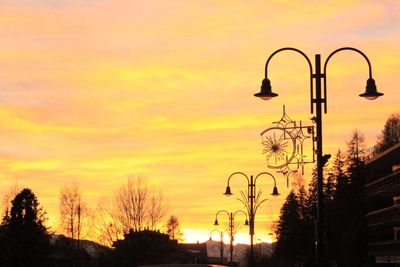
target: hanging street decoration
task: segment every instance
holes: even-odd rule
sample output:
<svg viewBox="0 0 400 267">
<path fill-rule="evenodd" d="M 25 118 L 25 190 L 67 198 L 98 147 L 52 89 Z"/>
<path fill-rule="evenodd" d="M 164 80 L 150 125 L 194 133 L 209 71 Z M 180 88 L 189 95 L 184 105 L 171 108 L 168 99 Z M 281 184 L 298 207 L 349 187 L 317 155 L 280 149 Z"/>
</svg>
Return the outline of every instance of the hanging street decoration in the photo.
<svg viewBox="0 0 400 267">
<path fill-rule="evenodd" d="M 291 177 L 301 169 L 301 174 L 304 174 L 304 165 L 306 164 L 315 162 L 315 133 L 313 125 L 302 125 L 301 121 L 298 123 L 290 118 L 286 113 L 284 105 L 283 107 L 283 114 L 279 121 L 273 122 L 274 126 L 266 129 L 260 133 L 262 140 L 263 152 L 266 156 L 267 162 L 267 167 L 273 169 L 277 169 L 277 172 L 282 173 L 285 177 L 287 181 L 287 186 L 289 183 L 289 178 Z"/>
</svg>

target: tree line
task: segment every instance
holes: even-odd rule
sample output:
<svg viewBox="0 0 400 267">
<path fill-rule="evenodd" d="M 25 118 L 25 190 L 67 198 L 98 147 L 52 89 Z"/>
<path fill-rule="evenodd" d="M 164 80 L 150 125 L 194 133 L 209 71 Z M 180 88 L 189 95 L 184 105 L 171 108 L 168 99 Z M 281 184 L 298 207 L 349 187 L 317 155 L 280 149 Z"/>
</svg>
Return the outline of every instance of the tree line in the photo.
<svg viewBox="0 0 400 267">
<path fill-rule="evenodd" d="M 327 164 L 324 169 L 324 176 L 325 230 L 324 241 L 325 245 L 324 266 L 365 266 L 371 262 L 367 255 L 367 246 L 366 200 L 364 195 L 365 175 L 365 162 L 368 158 L 381 152 L 400 142 L 400 114 L 392 114 L 386 122 L 382 132 L 378 137 L 377 143 L 372 151 L 367 151 L 364 136 L 359 131 L 355 130 L 347 144 L 347 148 L 345 152 L 338 150 L 331 165 Z M 317 216 L 317 180 L 316 169 L 314 169 L 311 181 L 306 190 L 302 176 L 297 176 L 294 182 L 293 187 L 280 210 L 280 217 L 274 224 L 274 231 L 277 237 L 276 247 L 272 257 L 264 261 L 263 266 L 314 266 L 315 258 L 315 227 Z"/>
<path fill-rule="evenodd" d="M 110 248 L 118 240 L 123 240 L 126 234 L 133 231 L 137 232 L 145 230 L 165 230 L 172 239 L 182 239 L 178 217 L 171 215 L 166 223 L 163 223 L 168 210 L 161 191 L 149 186 L 145 178 L 139 177 L 135 179 L 130 179 L 116 191 L 112 197 L 102 197 L 94 209 L 89 207 L 85 201 L 78 184 L 64 185 L 60 191 L 59 200 L 60 224 L 58 232 L 68 237 L 67 242 L 69 265 L 74 266 L 89 266 L 87 262 L 83 264 L 83 258 L 88 258 L 81 246 L 82 239 L 93 239 Z M 51 244 L 51 240 L 54 233 L 50 228 L 46 226 L 47 216 L 32 190 L 28 188 L 21 189 L 15 184 L 3 198 L 3 216 L 0 227 L 0 266 L 54 266 L 55 259 L 60 255 Z"/>
</svg>

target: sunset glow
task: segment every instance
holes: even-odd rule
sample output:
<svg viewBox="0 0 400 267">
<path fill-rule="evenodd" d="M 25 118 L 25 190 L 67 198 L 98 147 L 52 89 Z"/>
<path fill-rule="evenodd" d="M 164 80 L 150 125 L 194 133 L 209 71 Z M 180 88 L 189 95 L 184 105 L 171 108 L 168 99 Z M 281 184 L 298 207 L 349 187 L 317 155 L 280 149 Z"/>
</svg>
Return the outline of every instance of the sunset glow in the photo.
<svg viewBox="0 0 400 267">
<path fill-rule="evenodd" d="M 328 90 L 328 113 L 323 115 L 324 152 L 334 155 L 338 148 L 344 149 L 354 128 L 363 133 L 369 146 L 375 145 L 376 138 L 390 114 L 400 112 L 399 76 L 400 64 L 400 2 L 394 0 L 298 1 L 281 0 L 267 1 L 192 1 L 161 0 L 147 1 L 80 1 L 70 0 L 21 1 L 1 1 L 0 6 L 0 194 L 5 195 L 13 185 L 31 188 L 46 211 L 52 228 L 57 231 L 59 223 L 59 195 L 62 185 L 79 183 L 85 202 L 94 209 L 100 197 L 112 195 L 130 177 L 145 176 L 151 186 L 160 188 L 169 207 L 167 215 L 177 215 L 183 229 L 185 242 L 202 242 L 209 239 L 216 213 L 220 209 L 231 211 L 244 208 L 237 198 L 241 190 L 248 190 L 244 177 L 233 177 L 231 184 L 234 197 L 223 196 L 229 175 L 238 170 L 252 176 L 267 170 L 276 176 L 280 196 L 272 197 L 273 180 L 262 178 L 257 186 L 268 199 L 257 212 L 255 242 L 272 242 L 271 225 L 278 217 L 281 206 L 289 190 L 283 175 L 267 169 L 265 156 L 262 152 L 260 133 L 281 117 L 283 104 L 292 119 L 310 123 L 309 69 L 305 60 L 295 53 L 287 52 L 278 55 L 270 62 L 268 74 L 274 91 L 280 96 L 267 102 L 252 96 L 259 91 L 264 74 L 265 60 L 277 49 L 288 46 L 302 49 L 313 62 L 315 54 L 321 54 L 323 62 L 330 53 L 340 47 L 351 46 L 362 50 L 371 61 L 373 76 L 383 97 L 371 102 L 357 96 L 364 92 L 369 68 L 361 55 L 345 51 L 332 57 L 327 68 Z M 237 243 L 249 243 L 248 229 L 243 226 L 236 238 Z M 308 166 L 304 177 L 308 184 L 312 166 Z"/>
</svg>

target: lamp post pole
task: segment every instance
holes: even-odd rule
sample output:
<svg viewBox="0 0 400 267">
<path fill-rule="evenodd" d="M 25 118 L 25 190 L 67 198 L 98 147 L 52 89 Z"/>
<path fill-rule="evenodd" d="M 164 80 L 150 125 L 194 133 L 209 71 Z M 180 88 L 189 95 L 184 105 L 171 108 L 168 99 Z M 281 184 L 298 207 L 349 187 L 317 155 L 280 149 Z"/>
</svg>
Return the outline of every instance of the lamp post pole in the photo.
<svg viewBox="0 0 400 267">
<path fill-rule="evenodd" d="M 322 138 L 322 107 L 321 76 L 322 78 L 321 69 L 321 58 L 318 53 L 315 57 L 315 68 L 316 68 L 314 77 L 315 81 L 316 89 L 316 96 L 315 100 L 316 110 L 316 129 L 317 169 L 317 224 L 319 227 L 317 228 L 316 237 L 317 244 L 316 249 L 316 260 L 317 264 L 322 264 L 322 258 L 324 254 L 324 207 L 323 184 L 323 168 L 322 159 L 323 155 Z"/>
<path fill-rule="evenodd" d="M 263 172 L 258 174 L 254 179 L 252 174 L 250 178 L 242 172 L 235 172 L 229 176 L 226 190 L 224 194 L 230 196 L 228 195 L 232 195 L 229 183 L 230 183 L 230 180 L 233 176 L 238 174 L 243 176 L 247 179 L 248 185 L 248 205 L 247 205 L 249 217 L 249 224 L 250 246 L 250 266 L 252 267 L 255 265 L 254 254 L 254 248 L 255 220 L 255 216 L 257 208 L 262 202 L 267 201 L 265 199 L 256 204 L 255 208 L 255 202 L 256 182 L 258 177 L 262 175 L 267 175 L 271 177 L 274 181 L 274 186 L 273 191 L 271 195 L 275 196 L 279 196 L 278 190 L 276 185 L 276 181 L 273 175 L 267 172 Z"/>
<path fill-rule="evenodd" d="M 254 241 L 255 227 L 254 222 L 255 224 L 254 202 L 255 196 L 255 192 L 254 187 L 255 189 L 255 184 L 253 180 L 253 175 L 250 175 L 249 192 L 248 196 L 250 204 L 250 227 L 249 225 L 250 235 L 250 267 L 254 266 L 255 261 L 254 260 Z"/>
<path fill-rule="evenodd" d="M 235 215 L 240 212 L 241 213 L 242 213 L 246 216 L 245 225 L 247 225 L 249 224 L 247 218 L 247 213 L 246 213 L 242 210 L 238 210 L 233 213 L 225 210 L 219 210 L 216 214 L 214 225 L 217 226 L 219 225 L 218 220 L 218 214 L 222 212 L 227 214 L 229 219 L 228 228 L 229 228 L 230 244 L 230 262 L 232 265 L 233 261 L 233 251 L 234 231 L 234 226 L 235 228 L 234 219 Z M 221 235 L 221 241 L 222 239 L 222 233 Z"/>
<path fill-rule="evenodd" d="M 295 48 L 288 47 L 279 49 L 270 55 L 265 66 L 265 77 L 262 82 L 261 91 L 254 96 L 259 97 L 264 100 L 268 100 L 279 95 L 272 92 L 270 80 L 268 79 L 267 72 L 268 65 L 273 56 L 280 52 L 289 50 L 294 51 L 302 55 L 307 60 L 310 70 L 310 99 L 311 113 L 314 114 L 314 104 L 315 106 L 316 140 L 317 166 L 317 205 L 316 240 L 316 265 L 319 266 L 323 265 L 324 247 L 324 235 L 325 231 L 324 226 L 324 206 L 323 183 L 323 168 L 330 156 L 331 155 L 323 155 L 322 134 L 322 104 L 324 104 L 324 112 L 327 113 L 327 89 L 326 82 L 327 78 L 326 71 L 327 65 L 331 57 L 338 52 L 345 50 L 350 50 L 358 53 L 364 57 L 368 64 L 369 70 L 369 77 L 367 81 L 366 89 L 365 93 L 358 95 L 369 100 L 375 99 L 383 94 L 378 92 L 373 78 L 372 77 L 372 70 L 370 62 L 366 55 L 359 50 L 351 47 L 346 47 L 340 48 L 332 52 L 327 58 L 324 64 L 323 73 L 321 70 L 321 56 L 318 54 L 315 55 L 315 73 L 313 73 L 313 68 L 311 62 L 305 53 Z M 324 82 L 323 94 L 322 93 L 322 79 Z M 313 88 L 314 80 L 315 82 L 315 93 Z"/>
</svg>

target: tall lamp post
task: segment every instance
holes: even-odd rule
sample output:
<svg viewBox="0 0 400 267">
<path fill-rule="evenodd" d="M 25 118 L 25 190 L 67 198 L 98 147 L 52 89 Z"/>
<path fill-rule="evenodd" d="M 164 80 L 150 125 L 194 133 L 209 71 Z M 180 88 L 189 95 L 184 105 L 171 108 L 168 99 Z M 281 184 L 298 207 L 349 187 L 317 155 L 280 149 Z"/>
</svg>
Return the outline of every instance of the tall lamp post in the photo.
<svg viewBox="0 0 400 267">
<path fill-rule="evenodd" d="M 221 257 L 220 262 L 222 266 L 223 262 L 223 236 L 226 231 L 222 230 L 221 231 L 217 230 L 212 230 L 210 233 L 210 242 L 212 239 L 212 233 L 214 232 L 218 232 L 220 235 L 220 259 Z"/>
<path fill-rule="evenodd" d="M 242 213 L 246 216 L 245 225 L 249 225 L 247 218 L 247 213 L 242 210 L 238 210 L 234 212 L 229 212 L 225 210 L 220 210 L 216 213 L 215 218 L 214 225 L 217 226 L 219 225 L 218 219 L 218 215 L 219 213 L 223 213 L 227 214 L 229 218 L 229 222 L 228 227 L 229 225 L 230 246 L 230 263 L 233 263 L 233 251 L 234 231 L 235 225 L 234 221 L 235 215 L 238 213 Z M 221 238 L 222 240 L 222 235 Z"/>
<path fill-rule="evenodd" d="M 277 50 L 269 56 L 266 62 L 265 69 L 265 77 L 262 82 L 261 91 L 253 95 L 264 100 L 268 100 L 279 95 L 272 91 L 270 81 L 267 74 L 268 65 L 273 56 L 280 52 L 289 50 L 294 51 L 302 55 L 308 63 L 310 71 L 310 99 L 311 113 L 314 114 L 314 106 L 315 108 L 316 137 L 317 167 L 317 192 L 318 196 L 317 201 L 317 205 L 316 258 L 317 265 L 323 265 L 324 243 L 324 214 L 323 191 L 323 168 L 329 158 L 329 155 L 323 155 L 322 138 L 322 104 L 324 104 L 324 113 L 327 113 L 327 77 L 326 70 L 328 62 L 333 55 L 341 51 L 348 50 L 356 52 L 365 58 L 368 64 L 369 70 L 369 77 L 366 86 L 366 91 L 358 96 L 364 97 L 370 101 L 384 94 L 378 92 L 375 83 L 375 81 L 372 77 L 372 70 L 370 62 L 366 55 L 359 50 L 351 47 L 342 47 L 332 52 L 327 58 L 323 66 L 323 70 L 321 73 L 321 58 L 320 54 L 315 54 L 315 72 L 313 69 L 312 63 L 305 53 L 298 49 L 289 47 L 285 47 Z M 323 95 L 321 87 L 322 80 L 323 82 Z M 313 87 L 315 81 L 315 91 Z"/>
<path fill-rule="evenodd" d="M 249 222 L 250 245 L 250 266 L 254 266 L 254 240 L 253 242 L 255 231 L 255 227 L 254 225 L 256 212 L 258 206 L 261 202 L 255 207 L 256 182 L 258 177 L 262 175 L 266 175 L 271 177 L 274 181 L 274 186 L 273 191 L 271 195 L 274 196 L 279 196 L 278 190 L 276 185 L 276 181 L 273 175 L 267 172 L 260 172 L 253 180 L 253 175 L 250 175 L 250 178 L 242 172 L 234 172 L 228 178 L 226 190 L 224 194 L 228 196 L 232 194 L 230 186 L 230 180 L 233 176 L 238 175 L 244 176 L 247 180 L 248 186 L 248 190 L 247 194 L 248 198 L 248 210 L 250 224 Z"/>
</svg>

